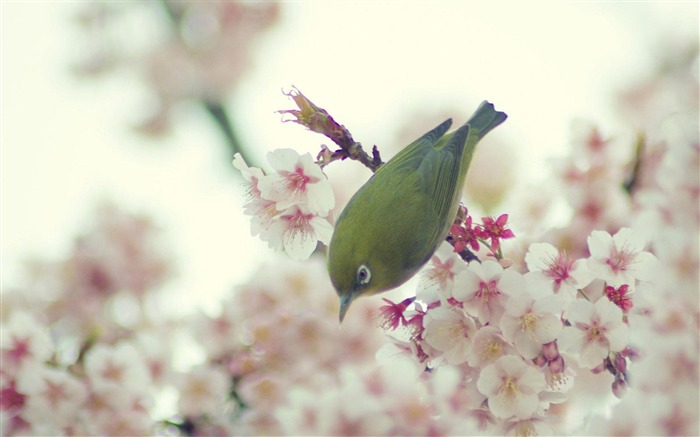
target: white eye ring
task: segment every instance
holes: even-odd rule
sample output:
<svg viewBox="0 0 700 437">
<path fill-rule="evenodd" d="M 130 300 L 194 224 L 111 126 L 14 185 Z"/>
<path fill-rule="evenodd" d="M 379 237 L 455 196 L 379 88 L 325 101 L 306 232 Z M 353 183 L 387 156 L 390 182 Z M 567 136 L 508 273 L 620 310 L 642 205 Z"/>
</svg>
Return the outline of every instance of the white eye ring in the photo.
<svg viewBox="0 0 700 437">
<path fill-rule="evenodd" d="M 364 265 L 360 265 L 357 272 L 357 282 L 361 285 L 365 285 L 370 282 L 371 278 L 371 273 L 370 269 L 366 266 Z"/>
</svg>

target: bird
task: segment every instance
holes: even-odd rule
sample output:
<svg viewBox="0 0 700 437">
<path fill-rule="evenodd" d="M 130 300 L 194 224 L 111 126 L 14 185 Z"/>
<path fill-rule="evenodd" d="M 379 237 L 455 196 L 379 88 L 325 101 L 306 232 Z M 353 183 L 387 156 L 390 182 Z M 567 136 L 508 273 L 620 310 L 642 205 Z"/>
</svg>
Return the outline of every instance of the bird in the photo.
<svg viewBox="0 0 700 437">
<path fill-rule="evenodd" d="M 465 124 L 448 134 L 453 120 L 448 119 L 407 146 L 376 171 L 372 176 L 350 199 L 337 219 L 328 249 L 327 266 L 329 275 L 340 301 L 339 320 L 342 322 L 352 302 L 361 296 L 369 296 L 396 288 L 407 281 L 420 270 L 447 236 L 456 216 L 466 175 L 477 143 L 488 133 L 506 120 L 507 114 L 497 111 L 492 103 L 484 101 Z"/>
</svg>

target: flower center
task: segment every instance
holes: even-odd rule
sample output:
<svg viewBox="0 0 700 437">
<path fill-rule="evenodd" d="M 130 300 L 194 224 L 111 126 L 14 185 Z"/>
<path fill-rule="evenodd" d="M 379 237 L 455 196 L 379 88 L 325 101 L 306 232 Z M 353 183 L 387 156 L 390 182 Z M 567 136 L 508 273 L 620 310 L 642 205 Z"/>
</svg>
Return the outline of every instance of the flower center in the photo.
<svg viewBox="0 0 700 437">
<path fill-rule="evenodd" d="M 537 323 L 539 319 L 538 315 L 532 313 L 528 313 L 521 317 L 520 325 L 521 323 L 521 329 L 530 333 L 531 335 Z"/>
<path fill-rule="evenodd" d="M 587 330 L 586 338 L 588 343 L 600 342 L 606 340 L 605 333 L 605 328 L 601 327 L 596 323 L 589 326 Z"/>
<path fill-rule="evenodd" d="M 304 192 L 306 186 L 311 180 L 310 176 L 305 175 L 302 168 L 296 168 L 295 172 L 291 173 L 287 176 L 288 186 L 291 191 L 298 192 Z"/>
<path fill-rule="evenodd" d="M 606 264 L 616 273 L 627 270 L 632 261 L 632 254 L 624 249 L 620 249 L 615 245 L 613 245 L 610 257 L 606 260 Z"/>
<path fill-rule="evenodd" d="M 487 282 L 480 282 L 480 287 L 476 294 L 477 297 L 481 299 L 483 303 L 488 303 L 494 298 L 501 294 L 497 287 L 497 282 L 494 280 Z"/>
<path fill-rule="evenodd" d="M 518 384 L 517 386 L 517 381 L 510 377 L 506 377 L 500 389 L 500 392 L 505 394 L 504 395 L 509 398 L 515 398 L 519 393 Z"/>
<path fill-rule="evenodd" d="M 495 340 L 490 342 L 486 343 L 482 353 L 483 357 L 490 360 L 494 360 L 502 355 L 502 344 Z"/>
<path fill-rule="evenodd" d="M 554 280 L 556 285 L 558 286 L 569 278 L 569 273 L 573 266 L 573 261 L 569 261 L 565 253 L 561 253 L 557 255 L 556 259 L 551 258 L 547 264 L 549 268 L 543 273 L 548 277 Z"/>
</svg>

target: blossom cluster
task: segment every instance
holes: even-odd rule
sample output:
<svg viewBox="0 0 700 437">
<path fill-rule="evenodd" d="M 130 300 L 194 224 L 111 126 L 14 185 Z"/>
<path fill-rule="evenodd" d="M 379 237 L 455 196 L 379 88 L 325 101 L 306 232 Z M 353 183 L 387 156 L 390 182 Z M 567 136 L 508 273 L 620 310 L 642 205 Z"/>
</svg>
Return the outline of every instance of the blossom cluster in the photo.
<svg viewBox="0 0 700 437">
<path fill-rule="evenodd" d="M 647 279 L 655 258 L 641 247 L 629 228 L 624 228 L 614 236 L 599 231 L 589 237 L 590 258 L 574 260 L 548 243 L 532 244 L 525 257 L 529 271 L 524 275 L 511 268 L 504 268 L 495 260 L 473 261 L 466 264 L 445 244 L 423 272 L 416 299 L 411 306 L 390 304 L 383 308 L 385 318 L 394 322 L 385 324 L 393 332 L 394 347 L 404 351 L 427 370 L 450 365 L 459 370 L 466 383 L 473 385 L 480 395 L 463 407 L 462 414 L 489 418 L 488 432 L 505 432 L 512 421 L 520 421 L 520 428 L 541 426 L 552 419 L 545 413 L 551 404 L 563 402 L 575 379 L 568 362 L 585 369 L 597 369 L 612 360 L 616 365 L 616 393 L 621 393 L 617 386 L 626 384 L 625 368 L 629 335 L 625 310 L 599 289 L 607 284 L 626 290 Z"/>
<path fill-rule="evenodd" d="M 251 232 L 278 250 L 282 250 L 294 260 L 306 260 L 316 248 L 318 242 L 329 244 L 333 229 L 329 219 L 335 200 L 333 190 L 321 168 L 313 160 L 309 154 L 300 155 L 292 149 L 278 149 L 268 154 L 268 161 L 273 170 L 267 174 L 258 168 L 248 167 L 240 154 L 236 154 L 232 165 L 242 173 L 246 183 L 248 198 L 245 208 L 245 213 L 251 216 Z"/>
<path fill-rule="evenodd" d="M 176 297 L 158 290 L 173 270 L 162 251 L 154 251 L 151 244 L 160 238 L 154 225 L 142 215 L 132 215 L 108 204 L 98 208 L 95 225 L 76 240 L 81 243 L 62 260 L 50 262 L 37 259 L 32 265 L 49 264 L 57 268 L 30 270 L 27 284 L 4 292 L 0 344 L 2 367 L 0 371 L 0 430 L 3 435 L 144 435 L 165 434 L 200 435 L 281 434 L 283 428 L 275 411 L 285 403 L 287 391 L 305 388 L 316 392 L 333 383 L 336 370 L 346 365 L 356 372 L 373 367 L 375 353 L 384 342 L 381 330 L 373 329 L 377 307 L 370 299 L 357 304 L 357 316 L 338 330 L 336 298 L 322 262 L 317 256 L 301 264 L 282 258 L 260 268 L 211 314 L 200 310 L 182 315 L 161 310 L 165 301 Z M 118 283 L 107 288 L 108 281 L 76 282 L 76 277 L 118 268 Z M 85 246 L 93 248 L 89 253 L 76 249 Z M 83 308 L 80 302 L 95 303 Z M 47 298 L 45 288 L 54 292 Z M 160 270 L 149 266 L 169 266 Z"/>
</svg>

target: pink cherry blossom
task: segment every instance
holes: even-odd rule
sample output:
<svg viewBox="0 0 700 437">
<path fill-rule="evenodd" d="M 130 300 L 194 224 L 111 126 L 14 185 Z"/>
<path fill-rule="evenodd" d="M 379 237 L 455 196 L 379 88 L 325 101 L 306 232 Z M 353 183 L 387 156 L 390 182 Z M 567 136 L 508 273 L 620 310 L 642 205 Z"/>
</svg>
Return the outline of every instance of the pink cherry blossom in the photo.
<svg viewBox="0 0 700 437">
<path fill-rule="evenodd" d="M 488 325 L 480 328 L 473 336 L 472 343 L 472 347 L 467 356 L 467 361 L 469 365 L 475 368 L 482 368 L 489 364 L 491 364 L 504 355 L 514 354 L 515 351 L 512 345 L 506 341 L 501 332 L 497 327 Z"/>
<path fill-rule="evenodd" d="M 416 293 L 416 297 L 420 300 L 426 303 L 430 303 L 440 301 L 445 301 L 452 297 L 452 293 L 454 278 L 458 273 L 466 269 L 466 267 L 462 259 L 454 253 L 452 246 L 448 243 L 443 242 L 432 257 L 430 263 L 421 271 Z"/>
<path fill-rule="evenodd" d="M 14 375 L 24 367 L 32 364 L 41 363 L 50 357 L 54 348 L 47 329 L 42 326 L 33 316 L 25 312 L 17 312 L 12 314 L 8 321 L 0 328 L 0 344 L 2 356 L 2 370 Z"/>
<path fill-rule="evenodd" d="M 123 387 L 136 393 L 140 393 L 147 388 L 150 381 L 150 375 L 143 356 L 132 344 L 123 341 L 113 346 L 100 343 L 89 350 L 85 357 L 85 371 L 91 384 L 96 386 L 111 385 Z"/>
<path fill-rule="evenodd" d="M 509 294 L 515 294 L 523 291 L 525 283 L 521 274 L 511 270 L 505 270 L 497 261 L 487 260 L 482 263 L 474 262 L 469 263 L 467 270 L 462 271 L 455 277 L 453 295 L 459 301 L 464 303 L 464 308 L 467 313 L 478 318 L 481 323 L 497 324 L 504 312 L 504 306 Z"/>
<path fill-rule="evenodd" d="M 633 286 L 637 280 L 648 281 L 654 276 L 653 270 L 658 262 L 652 254 L 643 251 L 644 241 L 636 235 L 631 228 L 623 228 L 613 236 L 603 231 L 593 231 L 588 238 L 588 246 L 591 255 L 587 263 L 589 268 L 597 277 L 606 281 L 608 285 L 616 287 L 626 284 Z"/>
<path fill-rule="evenodd" d="M 222 410 L 229 396 L 231 389 L 231 378 L 223 369 L 206 365 L 201 365 L 192 369 L 188 372 L 180 376 L 176 381 L 180 395 L 178 403 L 178 408 L 181 414 L 194 417 Z"/>
<path fill-rule="evenodd" d="M 567 302 L 576 298 L 577 290 L 586 286 L 594 279 L 584 260 L 570 260 L 564 252 L 560 252 L 552 245 L 548 243 L 532 243 L 529 248 L 525 258 L 529 271 L 525 276 L 529 291 L 535 296 L 542 296 L 553 293 L 562 296 Z"/>
<path fill-rule="evenodd" d="M 500 357 L 495 363 L 486 366 L 481 372 L 477 384 L 479 391 L 487 397 L 489 409 L 496 417 L 503 419 L 513 418 L 520 419 L 526 419 L 532 416 L 537 410 L 539 402 L 538 394 L 545 389 L 546 383 L 544 375 L 518 357 L 511 355 Z"/>
<path fill-rule="evenodd" d="M 618 352 L 624 349 L 628 344 L 629 334 L 628 326 L 623 322 L 623 314 L 621 309 L 606 298 L 601 298 L 594 304 L 585 300 L 577 300 L 571 303 L 566 312 L 566 317 L 572 326 L 565 327 L 558 341 L 560 350 L 564 350 L 577 355 L 580 366 L 591 369 L 601 364 L 610 352 Z"/>
<path fill-rule="evenodd" d="M 27 396 L 22 416 L 36 430 L 48 430 L 61 431 L 76 421 L 79 411 L 87 397 L 87 390 L 85 384 L 72 375 L 65 371 L 43 365 L 38 366 L 23 374 L 18 385 L 18 390 Z"/>
<path fill-rule="evenodd" d="M 305 260 L 314 252 L 318 241 L 328 245 L 332 234 L 333 228 L 327 219 L 318 216 L 311 213 L 303 206 L 295 205 L 282 212 L 271 225 L 269 230 L 270 238 L 270 243 L 276 250 L 282 250 L 291 258 L 295 260 Z"/>
<path fill-rule="evenodd" d="M 438 351 L 442 352 L 444 357 L 448 363 L 455 365 L 466 362 L 468 353 L 471 348 L 472 340 L 471 338 L 476 329 L 474 321 L 461 310 L 457 308 L 444 308 L 440 307 L 429 310 L 423 320 L 425 330 L 423 334 L 424 341 L 430 346 Z"/>
<path fill-rule="evenodd" d="M 299 155 L 294 149 L 277 149 L 267 154 L 267 158 L 275 172 L 261 178 L 257 183 L 263 198 L 276 202 L 277 209 L 281 211 L 296 205 L 302 205 L 312 214 L 325 217 L 334 206 L 335 200 L 332 188 L 321 168 L 314 162 L 310 154 Z"/>
<path fill-rule="evenodd" d="M 505 338 L 514 344 L 520 354 L 525 358 L 534 359 L 540 352 L 543 344 L 553 342 L 562 331 L 562 326 L 559 315 L 561 310 L 558 300 L 551 296 L 535 300 L 527 293 L 521 293 L 510 298 L 507 303 L 505 312 L 500 322 L 500 326 Z"/>
</svg>

